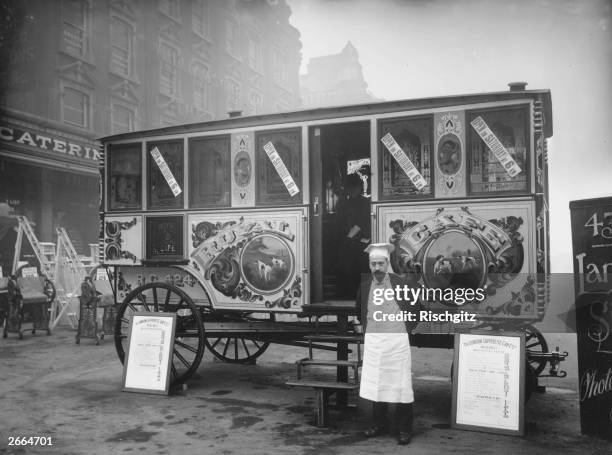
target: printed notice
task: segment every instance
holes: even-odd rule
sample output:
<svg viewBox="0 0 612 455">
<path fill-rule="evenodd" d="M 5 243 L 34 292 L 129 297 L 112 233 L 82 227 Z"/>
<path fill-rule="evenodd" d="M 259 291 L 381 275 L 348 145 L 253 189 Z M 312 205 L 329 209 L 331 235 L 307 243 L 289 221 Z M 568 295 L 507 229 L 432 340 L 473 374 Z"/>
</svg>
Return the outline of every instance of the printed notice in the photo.
<svg viewBox="0 0 612 455">
<path fill-rule="evenodd" d="M 388 133 L 380 139 L 382 142 L 418 190 L 422 190 L 427 185 L 426 181 L 412 162 L 390 133 Z"/>
<path fill-rule="evenodd" d="M 460 333 L 455 344 L 456 352 L 455 356 L 456 380 L 453 393 L 454 425 L 468 427 L 465 429 L 480 427 L 492 430 L 521 433 L 522 429 L 522 413 L 523 397 L 521 393 L 522 340 L 520 336 L 506 336 Z"/>
<path fill-rule="evenodd" d="M 514 177 L 520 173 L 521 169 L 520 167 L 486 123 L 482 117 L 478 116 L 471 123 L 472 126 L 493 153 L 498 161 L 500 162 L 510 177 Z"/>
<path fill-rule="evenodd" d="M 37 267 L 24 267 L 21 271 L 21 276 L 24 278 L 34 277 L 38 277 L 38 272 Z"/>
<path fill-rule="evenodd" d="M 124 367 L 124 390 L 142 392 L 167 394 L 169 389 L 170 370 L 174 341 L 174 332 L 176 315 L 172 313 L 142 313 L 133 314 L 130 330 L 128 351 Z"/>
<path fill-rule="evenodd" d="M 158 148 L 156 147 L 150 151 L 151 155 L 155 161 L 168 184 L 175 197 L 177 197 L 182 191 L 178 183 L 174 177 L 170 169 Z"/>
<path fill-rule="evenodd" d="M 287 189 L 287 190 L 292 197 L 296 195 L 300 191 L 289 172 L 277 151 L 272 143 L 273 142 L 267 142 L 263 147 L 276 170 L 279 176 L 282 180 Z"/>
</svg>

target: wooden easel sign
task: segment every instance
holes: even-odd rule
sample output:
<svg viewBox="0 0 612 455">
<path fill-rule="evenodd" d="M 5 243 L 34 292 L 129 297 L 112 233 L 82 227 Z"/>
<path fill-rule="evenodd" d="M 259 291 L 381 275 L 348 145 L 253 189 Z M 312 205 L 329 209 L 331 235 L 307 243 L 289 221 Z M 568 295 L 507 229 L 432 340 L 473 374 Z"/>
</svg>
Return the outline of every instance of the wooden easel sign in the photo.
<svg viewBox="0 0 612 455">
<path fill-rule="evenodd" d="M 451 424 L 453 428 L 513 435 L 524 435 L 524 412 L 525 334 L 512 332 L 471 331 L 455 333 Z"/>
<path fill-rule="evenodd" d="M 176 323 L 176 313 L 169 313 L 135 312 L 132 317 L 128 338 L 128 347 L 124 364 L 123 381 L 123 391 L 168 395 L 170 383 L 170 370 L 172 363 L 173 351 Z"/>
</svg>

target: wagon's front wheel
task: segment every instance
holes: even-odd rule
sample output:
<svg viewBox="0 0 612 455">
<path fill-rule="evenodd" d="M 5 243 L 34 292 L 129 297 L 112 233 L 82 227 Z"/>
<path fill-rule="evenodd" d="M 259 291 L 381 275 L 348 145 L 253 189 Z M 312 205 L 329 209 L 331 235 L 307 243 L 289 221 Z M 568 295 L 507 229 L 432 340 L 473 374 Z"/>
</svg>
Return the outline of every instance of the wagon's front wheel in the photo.
<svg viewBox="0 0 612 455">
<path fill-rule="evenodd" d="M 236 336 L 226 336 L 224 337 L 214 337 L 206 340 L 206 345 L 214 356 L 225 362 L 247 364 L 255 361 L 255 359 L 265 352 L 269 345 L 269 342 L 263 342 L 258 340 Z"/>
<path fill-rule="evenodd" d="M 171 369 L 171 385 L 177 385 L 184 382 L 196 372 L 204 353 L 205 343 L 204 328 L 200 312 L 189 296 L 178 287 L 162 282 L 151 282 L 135 289 L 126 296 L 118 311 L 115 327 L 115 345 L 120 361 L 124 362 L 127 347 L 128 333 L 132 316 L 136 312 L 165 312 L 176 313 L 177 318 Z"/>
</svg>

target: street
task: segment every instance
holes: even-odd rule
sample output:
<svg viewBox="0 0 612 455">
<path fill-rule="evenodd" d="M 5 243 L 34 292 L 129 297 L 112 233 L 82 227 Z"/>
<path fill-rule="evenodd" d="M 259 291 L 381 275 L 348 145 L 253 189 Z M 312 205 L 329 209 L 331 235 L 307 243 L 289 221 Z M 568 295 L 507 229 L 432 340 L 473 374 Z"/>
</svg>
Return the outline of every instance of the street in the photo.
<svg viewBox="0 0 612 455">
<path fill-rule="evenodd" d="M 413 348 L 415 402 L 415 435 L 410 446 L 399 447 L 393 435 L 367 440 L 360 433 L 368 424 L 370 413 L 369 405 L 355 395 L 349 398 L 357 407 L 341 412 L 332 410 L 330 428 L 314 427 L 314 390 L 289 388 L 284 382 L 295 377 L 295 360 L 307 356 L 307 349 L 273 345 L 258 360 L 256 365 L 235 365 L 219 362 L 207 351 L 197 375 L 189 381 L 187 389 L 167 396 L 122 392 L 122 367 L 116 356 L 112 338 L 108 337 L 97 347 L 90 338 L 74 345 L 74 331 L 60 327 L 52 336 L 26 334 L 21 342 L 12 334 L 0 341 L 0 403 L 1 453 L 81 454 L 134 453 L 178 454 L 185 453 L 220 454 L 298 454 L 467 453 L 610 454 L 610 443 L 580 435 L 575 359 L 562 366 L 571 368 L 566 379 L 548 379 L 546 393 L 535 394 L 526 405 L 526 437 L 515 437 L 450 429 L 451 383 L 449 378 L 452 350 Z M 8 437 L 45 436 L 51 438 L 52 447 L 8 446 Z M 316 374 L 333 377 L 333 370 L 320 369 Z M 316 352 L 317 357 L 334 356 L 328 352 Z"/>
</svg>

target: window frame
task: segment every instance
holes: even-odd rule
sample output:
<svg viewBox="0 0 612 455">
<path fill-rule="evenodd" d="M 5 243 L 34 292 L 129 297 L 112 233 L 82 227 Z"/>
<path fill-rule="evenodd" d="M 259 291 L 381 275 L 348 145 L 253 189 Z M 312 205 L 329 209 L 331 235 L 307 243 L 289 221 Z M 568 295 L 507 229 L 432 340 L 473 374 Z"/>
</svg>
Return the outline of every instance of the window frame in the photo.
<svg viewBox="0 0 612 455">
<path fill-rule="evenodd" d="M 60 90 L 61 98 L 60 104 L 61 118 L 61 122 L 70 126 L 85 129 L 87 130 L 91 128 L 92 102 L 92 94 L 90 90 L 71 84 L 62 82 Z M 67 120 L 65 113 L 66 104 L 65 102 L 65 98 L 67 90 L 71 90 L 80 93 L 85 97 L 86 105 L 83 110 L 84 119 L 84 123 L 83 125 Z"/>
<path fill-rule="evenodd" d="M 468 197 L 476 196 L 479 197 L 494 197 L 500 195 L 504 196 L 523 195 L 530 195 L 532 190 L 531 183 L 531 164 L 533 136 L 531 126 L 530 105 L 526 103 L 525 104 L 498 106 L 480 109 L 465 110 L 466 126 L 470 130 L 466 134 L 466 161 L 467 165 L 466 174 L 466 193 Z M 481 138 L 471 125 L 471 121 L 476 117 L 484 113 L 488 113 L 508 111 L 514 111 L 522 110 L 525 117 L 524 124 L 525 136 L 526 140 L 525 145 L 525 165 L 521 172 L 525 175 L 526 186 L 524 190 L 487 191 L 483 192 L 472 191 L 472 160 L 473 156 L 472 147 L 472 137 L 482 142 Z M 485 145 L 486 150 L 490 149 Z"/>
<path fill-rule="evenodd" d="M 142 166 L 142 142 L 136 142 L 134 143 L 110 144 L 106 157 L 107 175 L 107 190 L 106 194 L 108 211 L 118 212 L 133 211 L 137 211 L 142 210 L 143 204 L 142 181 L 143 183 Z M 116 153 L 124 153 L 119 150 L 126 149 L 133 149 L 135 150 L 130 150 L 133 154 L 138 156 L 138 161 L 137 172 L 129 175 L 137 176 L 137 179 L 135 187 L 137 194 L 138 203 L 133 205 L 125 206 L 117 206 L 114 202 L 114 198 L 111 197 L 113 184 L 112 183 L 112 164 Z"/>
<path fill-rule="evenodd" d="M 191 209 L 203 209 L 221 207 L 231 207 L 232 197 L 232 186 L 231 184 L 232 178 L 231 135 L 227 134 L 208 136 L 196 137 L 192 137 L 188 139 L 189 185 L 188 207 Z M 227 140 L 227 156 L 224 157 L 227 164 L 225 176 L 225 180 L 227 187 L 228 200 L 226 204 L 215 202 L 195 202 L 196 191 L 193 186 L 197 179 L 194 155 L 196 151 L 193 144 L 200 142 L 217 141 L 219 140 Z"/>
<path fill-rule="evenodd" d="M 176 210 L 181 210 L 184 208 L 185 192 L 185 164 L 184 142 L 182 138 L 179 139 L 154 140 L 145 142 L 146 158 L 146 190 L 147 210 L 155 211 L 160 210 L 165 210 L 169 211 Z M 157 169 L 159 173 L 158 179 L 167 184 L 156 163 L 151 155 L 150 151 L 155 147 L 164 144 L 180 144 L 180 153 L 176 153 L 180 158 L 181 173 L 180 178 L 176 175 L 176 171 L 171 168 L 172 173 L 182 191 L 178 196 L 174 197 L 176 203 L 172 205 L 166 205 L 154 204 L 154 197 L 152 183 L 152 178 Z"/>
<path fill-rule="evenodd" d="M 426 200 L 436 198 L 435 187 L 434 146 L 434 119 L 432 114 L 424 114 L 426 115 L 405 116 L 380 119 L 377 122 L 377 141 L 378 147 L 377 152 L 378 168 L 377 176 L 378 184 L 378 200 L 383 201 L 412 200 Z M 425 120 L 428 122 L 429 132 L 429 169 L 430 173 L 429 182 L 430 192 L 427 194 L 416 194 L 408 195 L 404 194 L 398 195 L 384 195 L 383 190 L 383 171 L 384 173 L 383 159 L 384 153 L 390 153 L 382 142 L 383 132 L 383 126 L 388 123 L 393 123 L 403 121 L 410 121 L 412 120 L 418 121 Z M 423 172 L 421 167 L 418 172 Z M 391 155 L 391 161 L 395 159 Z"/>
<path fill-rule="evenodd" d="M 110 24 L 111 37 L 110 48 L 110 69 L 113 73 L 123 77 L 130 78 L 133 76 L 133 71 L 134 67 L 133 63 L 134 59 L 134 25 L 126 19 L 115 14 L 112 14 Z M 128 34 L 128 49 L 126 50 L 120 48 L 113 43 L 113 36 L 115 36 L 113 29 L 113 25 L 115 22 L 119 22 L 126 26 Z M 127 67 L 127 72 L 123 73 L 117 70 L 113 64 L 114 57 L 116 49 L 119 49 L 127 53 L 126 61 Z"/>
<path fill-rule="evenodd" d="M 90 40 L 89 39 L 89 33 L 91 21 L 90 18 L 90 5 L 88 0 L 62 0 L 61 5 L 62 22 L 61 49 L 68 54 L 76 57 L 82 59 L 86 58 L 89 53 Z M 77 2 L 81 4 L 83 8 L 83 24 L 75 24 L 69 21 L 66 16 L 66 3 L 69 2 Z M 66 25 L 74 28 L 82 33 L 82 50 L 79 52 L 72 51 L 72 46 L 66 46 Z"/>
<path fill-rule="evenodd" d="M 179 98 L 180 88 L 180 74 L 179 67 L 181 55 L 180 54 L 180 49 L 165 40 L 160 40 L 159 45 L 159 93 L 172 99 L 176 99 Z M 172 85 L 172 93 L 165 92 L 163 89 L 163 73 L 164 69 L 163 64 L 168 63 L 173 69 L 174 78 L 175 82 Z M 168 48 L 176 57 L 176 61 L 172 62 L 167 62 L 163 57 L 164 53 L 162 48 Z"/>
</svg>

